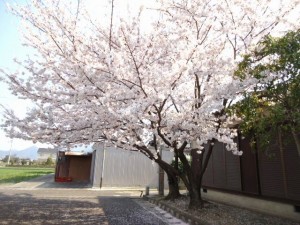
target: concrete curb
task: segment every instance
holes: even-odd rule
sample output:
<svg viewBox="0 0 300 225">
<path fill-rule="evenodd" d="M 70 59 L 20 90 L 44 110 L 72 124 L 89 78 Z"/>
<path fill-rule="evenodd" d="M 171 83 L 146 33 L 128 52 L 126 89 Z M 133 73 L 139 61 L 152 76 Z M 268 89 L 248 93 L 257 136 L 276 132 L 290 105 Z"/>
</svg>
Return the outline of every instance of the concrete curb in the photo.
<svg viewBox="0 0 300 225">
<path fill-rule="evenodd" d="M 216 190 L 208 190 L 207 192 L 202 194 L 203 199 L 213 202 L 219 203 L 248 210 L 269 216 L 273 216 L 286 219 L 300 223 L 300 213 L 295 210 L 295 206 L 292 204 L 264 199 L 244 195 L 240 195 L 232 193 L 224 192 Z"/>
<path fill-rule="evenodd" d="M 212 225 L 212 224 L 204 220 L 199 219 L 188 213 L 177 208 L 166 203 L 161 201 L 160 199 L 156 199 L 155 197 L 145 196 L 143 196 L 144 199 L 156 205 L 162 209 L 168 212 L 177 218 L 182 220 L 190 224 L 191 225 Z"/>
</svg>

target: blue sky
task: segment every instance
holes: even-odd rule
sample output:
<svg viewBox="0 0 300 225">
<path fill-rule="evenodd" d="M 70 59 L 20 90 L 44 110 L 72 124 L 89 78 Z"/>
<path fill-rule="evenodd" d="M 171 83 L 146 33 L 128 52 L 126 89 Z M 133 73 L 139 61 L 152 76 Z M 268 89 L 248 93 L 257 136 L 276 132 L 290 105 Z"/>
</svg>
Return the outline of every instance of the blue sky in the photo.
<svg viewBox="0 0 300 225">
<path fill-rule="evenodd" d="M 8 11 L 6 5 L 7 0 L 0 0 L 0 68 L 4 68 L 12 71 L 16 70 L 16 66 L 13 61 L 14 57 L 22 57 L 26 56 L 26 50 L 21 44 L 21 35 L 19 31 L 19 25 L 20 27 L 19 19 L 10 13 Z M 0 104 L 13 109 L 17 112 L 18 115 L 21 115 L 25 113 L 28 102 L 18 99 L 10 93 L 7 86 L 0 82 Z M 11 140 L 5 136 L 4 132 L 0 129 L 0 150 L 9 150 L 11 146 Z M 13 139 L 12 144 L 12 149 L 20 150 L 28 147 L 34 144 L 30 142 L 17 139 Z M 3 110 L 0 108 L 0 121 L 2 122 L 3 117 L 2 114 Z M 23 0 L 17 0 L 18 3 L 25 1 Z"/>
<path fill-rule="evenodd" d="M 22 34 L 19 32 L 20 22 L 18 18 L 10 13 L 6 8 L 6 2 L 15 2 L 19 4 L 30 2 L 29 0 L 0 0 L 0 68 L 7 68 L 12 71 L 16 71 L 17 67 L 13 62 L 13 60 L 16 56 L 18 59 L 26 57 L 26 56 L 29 51 L 21 45 Z M 114 2 L 115 9 L 114 7 L 115 16 L 127 16 L 130 14 L 137 14 L 141 5 L 153 8 L 157 3 L 152 0 L 118 0 Z M 4 84 L 0 82 L 0 104 L 4 105 L 9 108 L 14 109 L 17 115 L 23 116 L 30 102 L 22 100 L 18 100 L 15 96 L 11 95 L 8 89 Z M 103 16 L 107 15 L 110 9 L 110 4 L 108 0 L 85 0 L 85 2 L 87 9 L 92 15 L 97 16 L 101 15 L 103 21 Z M 12 149 L 20 150 L 32 146 L 32 142 L 27 142 L 13 138 Z M 11 146 L 11 140 L 5 137 L 4 132 L 0 130 L 0 150 L 9 150 Z M 153 17 L 153 11 L 144 12 L 145 17 L 143 21 L 144 22 L 148 21 L 148 19 Z M 0 107 L 0 123 L 3 118 L 2 114 L 2 110 Z M 98 12 L 102 10 L 102 14 Z M 146 24 L 144 29 L 147 29 Z"/>
<path fill-rule="evenodd" d="M 25 3 L 31 1 L 23 0 L 0 0 L 0 68 L 4 68 L 12 71 L 16 71 L 17 65 L 12 61 L 16 56 L 18 59 L 26 57 L 26 56 L 29 51 L 21 45 L 22 34 L 19 32 L 20 28 L 20 22 L 18 18 L 10 13 L 7 8 L 6 5 L 7 2 L 11 3 L 15 2 L 19 4 Z M 6 85 L 0 82 L 0 104 L 12 109 L 16 112 L 16 114 L 21 116 L 25 114 L 26 108 L 30 102 L 18 99 L 10 93 Z M 128 4 L 135 7 L 136 12 L 140 4 L 149 3 L 153 2 L 150 0 L 146 0 L 139 2 L 139 0 L 119 0 L 118 3 L 118 7 L 115 5 L 116 14 L 127 14 Z M 108 2 L 103 0 L 99 1 L 91 0 L 87 0 L 88 8 L 91 13 L 95 15 L 99 15 L 99 10 L 103 10 L 103 13 L 107 13 L 105 6 Z M 11 147 L 11 140 L 5 136 L 4 132 L 0 128 L 0 150 L 9 150 Z M 25 148 L 29 147 L 33 145 L 33 143 L 28 141 L 24 141 L 17 139 L 13 139 L 12 145 L 12 149 L 21 150 Z M 3 112 L 2 108 L 0 108 L 0 124 L 3 118 L 2 114 Z"/>
</svg>

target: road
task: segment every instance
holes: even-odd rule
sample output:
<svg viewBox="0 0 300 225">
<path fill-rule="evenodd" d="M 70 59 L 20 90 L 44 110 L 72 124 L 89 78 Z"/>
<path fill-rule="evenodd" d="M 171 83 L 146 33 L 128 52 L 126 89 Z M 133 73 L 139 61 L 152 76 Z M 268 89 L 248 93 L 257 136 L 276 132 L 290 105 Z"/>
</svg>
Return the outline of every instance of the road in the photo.
<svg viewBox="0 0 300 225">
<path fill-rule="evenodd" d="M 51 176 L 46 176 L 45 178 L 41 178 L 28 182 L 21 183 L 10 186 L 0 186 L 0 225 L 9 224 L 13 225 L 24 224 L 42 224 L 57 224 L 61 225 L 68 224 L 87 224 L 94 225 L 98 224 L 105 225 L 166 225 L 170 224 L 182 225 L 186 224 L 150 203 L 140 198 L 140 191 L 131 189 L 105 189 L 107 190 L 91 189 L 76 183 L 74 186 L 67 184 L 57 184 L 53 182 Z"/>
</svg>

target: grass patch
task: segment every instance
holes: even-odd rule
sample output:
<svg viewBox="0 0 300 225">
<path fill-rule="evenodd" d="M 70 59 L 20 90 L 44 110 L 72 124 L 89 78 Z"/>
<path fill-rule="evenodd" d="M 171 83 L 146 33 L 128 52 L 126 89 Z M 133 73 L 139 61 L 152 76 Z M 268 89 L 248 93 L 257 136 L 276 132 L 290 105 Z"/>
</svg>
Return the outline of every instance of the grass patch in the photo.
<svg viewBox="0 0 300 225">
<path fill-rule="evenodd" d="M 0 166 L 0 184 L 12 183 L 16 183 L 24 181 L 41 176 L 48 174 L 54 173 L 54 168 L 40 168 L 20 167 L 5 167 L 1 168 Z"/>
</svg>

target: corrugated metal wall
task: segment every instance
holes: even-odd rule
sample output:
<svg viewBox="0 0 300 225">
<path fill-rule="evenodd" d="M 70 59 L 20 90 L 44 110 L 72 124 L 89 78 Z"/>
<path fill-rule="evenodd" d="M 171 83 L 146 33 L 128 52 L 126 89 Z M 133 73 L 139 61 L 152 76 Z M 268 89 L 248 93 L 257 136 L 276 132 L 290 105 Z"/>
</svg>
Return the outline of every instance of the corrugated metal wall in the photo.
<svg viewBox="0 0 300 225">
<path fill-rule="evenodd" d="M 94 181 L 93 186 L 98 187 L 101 185 L 97 183 L 102 180 L 102 186 L 105 187 L 134 187 L 139 186 L 143 187 L 148 186 L 153 188 L 158 186 L 158 165 L 145 156 L 141 152 L 128 151 L 120 149 L 110 146 L 101 146 L 99 145 L 96 150 L 96 154 L 98 154 L 97 159 L 94 164 L 96 165 L 100 165 L 94 173 Z M 174 154 L 168 151 L 163 151 L 162 155 L 164 160 L 171 162 Z M 167 187 L 167 178 L 165 174 L 165 187 Z"/>
<path fill-rule="evenodd" d="M 207 166 L 207 168 L 203 177 L 203 185 L 204 185 L 208 187 L 213 187 L 215 186 L 214 181 L 214 176 L 213 163 L 214 159 L 213 161 L 214 156 L 213 158 L 213 152 L 211 156 L 211 157 Z M 206 151 L 205 150 L 204 157 L 206 157 L 207 151 Z M 207 146 L 205 146 L 205 149 L 207 150 Z"/>
</svg>

